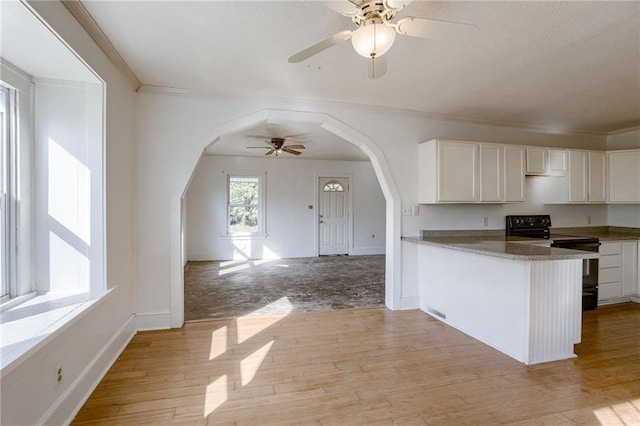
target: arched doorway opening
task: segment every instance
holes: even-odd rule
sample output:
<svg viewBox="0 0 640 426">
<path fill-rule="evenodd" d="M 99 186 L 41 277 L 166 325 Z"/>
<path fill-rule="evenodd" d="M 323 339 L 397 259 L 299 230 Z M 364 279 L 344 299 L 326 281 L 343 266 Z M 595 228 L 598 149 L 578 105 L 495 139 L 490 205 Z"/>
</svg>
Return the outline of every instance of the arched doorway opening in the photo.
<svg viewBox="0 0 640 426">
<path fill-rule="evenodd" d="M 327 114 L 295 111 L 265 110 L 235 120 L 215 129 L 213 141 L 202 147 L 202 153 L 210 145 L 216 143 L 222 135 L 229 134 L 262 122 L 288 122 L 313 123 L 361 149 L 369 158 L 386 201 L 386 237 L 385 280 L 385 305 L 390 309 L 400 309 L 401 285 L 400 237 L 400 221 L 401 201 L 384 154 L 376 144 L 364 134 Z M 199 161 L 199 158 L 184 172 L 183 177 L 173 193 L 171 199 L 171 327 L 180 327 L 184 321 L 184 295 L 183 268 L 185 261 L 184 241 L 185 207 L 184 197 Z"/>
</svg>

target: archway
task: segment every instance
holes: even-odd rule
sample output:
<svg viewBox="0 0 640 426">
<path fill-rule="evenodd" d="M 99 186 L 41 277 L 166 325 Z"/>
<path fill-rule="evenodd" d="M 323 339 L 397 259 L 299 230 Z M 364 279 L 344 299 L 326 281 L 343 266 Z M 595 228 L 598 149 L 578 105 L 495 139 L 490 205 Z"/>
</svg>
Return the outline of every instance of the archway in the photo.
<svg viewBox="0 0 640 426">
<path fill-rule="evenodd" d="M 214 138 L 210 143 L 202 147 L 199 157 L 194 159 L 188 170 L 183 170 L 183 175 L 171 196 L 170 221 L 171 301 L 171 326 L 175 328 L 181 327 L 184 321 L 184 294 L 183 271 L 184 260 L 183 241 L 183 210 L 184 197 L 199 161 L 206 147 L 217 142 L 222 135 L 243 129 L 261 122 L 288 122 L 313 123 L 338 136 L 361 149 L 369 157 L 386 201 L 386 217 L 385 304 L 389 309 L 400 309 L 401 289 L 401 242 L 400 238 L 401 228 L 401 200 L 382 150 L 366 135 L 325 113 L 275 110 L 268 109 L 229 122 L 214 129 Z"/>
</svg>

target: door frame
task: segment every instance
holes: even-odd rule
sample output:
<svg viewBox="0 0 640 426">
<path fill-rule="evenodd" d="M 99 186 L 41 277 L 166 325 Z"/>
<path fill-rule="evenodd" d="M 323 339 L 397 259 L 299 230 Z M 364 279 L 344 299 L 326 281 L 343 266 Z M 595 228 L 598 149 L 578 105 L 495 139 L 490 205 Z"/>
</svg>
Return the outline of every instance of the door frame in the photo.
<svg viewBox="0 0 640 426">
<path fill-rule="evenodd" d="M 352 173 L 320 172 L 315 172 L 314 175 L 315 182 L 314 187 L 314 200 L 315 198 L 314 214 L 315 226 L 314 239 L 315 253 L 316 257 L 320 256 L 320 249 L 319 245 L 320 241 L 319 236 L 320 231 L 319 216 L 319 207 L 320 199 L 319 180 L 322 178 L 334 178 L 347 179 L 348 183 L 348 200 L 349 204 L 348 213 L 348 224 L 349 228 L 348 233 L 348 255 L 352 255 L 353 249 L 353 235 L 354 229 L 353 216 L 353 196 Z"/>
</svg>

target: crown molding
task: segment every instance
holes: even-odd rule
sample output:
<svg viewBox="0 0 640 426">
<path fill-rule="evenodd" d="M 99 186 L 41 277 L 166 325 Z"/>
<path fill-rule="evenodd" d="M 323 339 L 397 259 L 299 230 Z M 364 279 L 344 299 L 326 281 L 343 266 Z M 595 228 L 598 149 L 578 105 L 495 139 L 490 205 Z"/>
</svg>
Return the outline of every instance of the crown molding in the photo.
<svg viewBox="0 0 640 426">
<path fill-rule="evenodd" d="M 640 125 L 636 125 L 638 126 L 634 126 L 609 132 L 608 135 L 614 135 L 631 132 L 634 131 L 640 131 Z"/>
<path fill-rule="evenodd" d="M 612 133 L 585 130 L 567 129 L 560 131 L 548 127 L 511 123 L 473 120 L 442 114 L 420 111 L 412 109 L 334 101 L 289 98 L 270 96 L 259 96 L 253 97 L 220 92 L 214 92 L 196 89 L 189 89 L 143 84 L 138 88 L 137 92 L 141 93 L 205 98 L 261 100 L 293 104 L 339 106 L 359 109 L 379 113 L 383 111 L 388 114 L 409 114 L 429 119 L 434 119 L 451 122 L 483 126 L 489 126 L 510 129 L 515 129 L 550 134 L 573 135 L 584 135 L 605 137 Z"/>
<path fill-rule="evenodd" d="M 125 75 L 137 89 L 142 84 L 135 74 L 121 56 L 96 22 L 83 5 L 80 0 L 60 0 L 67 9 L 84 29 L 103 52 L 116 67 L 125 74 Z"/>
</svg>

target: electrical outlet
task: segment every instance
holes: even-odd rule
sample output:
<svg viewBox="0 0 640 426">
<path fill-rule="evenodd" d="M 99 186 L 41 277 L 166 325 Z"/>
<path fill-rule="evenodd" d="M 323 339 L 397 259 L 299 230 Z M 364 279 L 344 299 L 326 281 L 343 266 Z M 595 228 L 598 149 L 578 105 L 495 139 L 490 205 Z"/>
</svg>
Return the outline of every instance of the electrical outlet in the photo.
<svg viewBox="0 0 640 426">
<path fill-rule="evenodd" d="M 63 381 L 63 368 L 62 364 L 61 364 L 56 367 L 54 374 L 54 389 L 58 387 Z"/>
<path fill-rule="evenodd" d="M 488 217 L 483 217 L 483 225 L 484 227 L 488 227 L 489 223 L 489 221 Z"/>
<path fill-rule="evenodd" d="M 418 205 L 414 205 L 413 208 L 413 215 L 415 216 L 419 216 L 420 214 L 420 206 Z"/>
<path fill-rule="evenodd" d="M 592 219 L 591 216 L 587 216 L 587 224 L 591 224 L 592 223 Z"/>
</svg>

